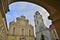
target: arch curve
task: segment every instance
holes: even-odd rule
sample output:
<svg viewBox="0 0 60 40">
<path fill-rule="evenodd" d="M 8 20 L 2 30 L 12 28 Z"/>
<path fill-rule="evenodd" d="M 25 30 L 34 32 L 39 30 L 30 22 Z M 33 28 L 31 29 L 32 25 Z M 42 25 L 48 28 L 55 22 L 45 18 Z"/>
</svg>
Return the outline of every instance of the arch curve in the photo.
<svg viewBox="0 0 60 40">
<path fill-rule="evenodd" d="M 60 32 L 59 34 L 60 30 L 59 27 L 60 29 L 60 6 L 57 4 L 60 4 L 60 2 L 57 0 L 4 0 L 6 1 L 2 0 L 1 0 L 0 5 L 2 13 L 2 15 L 5 19 L 5 15 L 4 17 L 5 14 L 8 10 L 8 5 L 14 2 L 22 1 L 31 2 L 41 6 L 47 10 L 49 12 L 50 16 L 49 18 L 52 19 L 53 23 L 53 25 L 57 26 L 56 27 L 57 32 L 59 36 L 60 39 Z"/>
</svg>

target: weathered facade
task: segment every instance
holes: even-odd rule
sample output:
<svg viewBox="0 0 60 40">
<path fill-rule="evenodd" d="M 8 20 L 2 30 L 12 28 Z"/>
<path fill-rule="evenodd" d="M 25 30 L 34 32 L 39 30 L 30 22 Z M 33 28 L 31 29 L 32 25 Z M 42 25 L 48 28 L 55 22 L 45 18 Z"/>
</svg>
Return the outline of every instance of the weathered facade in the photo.
<svg viewBox="0 0 60 40">
<path fill-rule="evenodd" d="M 2 18 L 1 11 L 0 12 L 0 40 L 7 40 L 7 28 L 5 24 L 5 20 L 6 19 Z"/>
<path fill-rule="evenodd" d="M 34 34 L 34 30 L 32 25 L 28 23 L 30 22 L 26 19 L 25 18 L 24 16 L 21 16 L 21 18 L 18 17 L 15 23 L 14 21 L 10 23 L 10 27 L 8 31 L 8 36 L 7 40 L 35 40 Z"/>
<path fill-rule="evenodd" d="M 52 40 L 51 37 L 49 29 L 45 26 L 42 18 L 42 14 L 41 16 L 40 14 L 37 10 L 34 16 L 34 19 L 36 31 L 36 40 Z"/>
</svg>

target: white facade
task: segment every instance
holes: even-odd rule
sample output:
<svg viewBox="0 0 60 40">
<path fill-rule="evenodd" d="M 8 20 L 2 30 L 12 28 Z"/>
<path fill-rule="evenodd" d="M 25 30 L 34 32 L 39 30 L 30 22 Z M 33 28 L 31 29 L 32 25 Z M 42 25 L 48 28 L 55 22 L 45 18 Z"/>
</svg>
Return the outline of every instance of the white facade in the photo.
<svg viewBox="0 0 60 40">
<path fill-rule="evenodd" d="M 46 27 L 45 26 L 42 18 L 42 14 L 41 16 L 40 14 L 37 10 L 34 16 L 35 25 L 36 31 L 36 39 L 39 40 L 51 40 L 50 32 L 48 28 Z"/>
</svg>

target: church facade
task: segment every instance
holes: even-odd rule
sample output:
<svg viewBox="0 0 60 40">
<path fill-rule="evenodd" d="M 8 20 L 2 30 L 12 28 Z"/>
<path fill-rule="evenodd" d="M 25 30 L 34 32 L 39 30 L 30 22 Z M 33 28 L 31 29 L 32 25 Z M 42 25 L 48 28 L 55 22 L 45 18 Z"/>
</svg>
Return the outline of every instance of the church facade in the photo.
<svg viewBox="0 0 60 40">
<path fill-rule="evenodd" d="M 8 31 L 8 36 L 7 40 L 35 40 L 34 34 L 34 30 L 32 25 L 30 23 L 29 25 L 29 20 L 24 18 L 26 17 L 24 16 L 20 16 L 22 17 L 15 18 L 17 19 L 15 23 L 14 21 L 10 23 L 10 27 Z"/>
<path fill-rule="evenodd" d="M 36 31 L 36 40 L 51 40 L 51 37 L 49 29 L 45 26 L 42 18 L 42 14 L 41 16 L 40 14 L 37 10 L 34 16 L 34 19 Z"/>
</svg>

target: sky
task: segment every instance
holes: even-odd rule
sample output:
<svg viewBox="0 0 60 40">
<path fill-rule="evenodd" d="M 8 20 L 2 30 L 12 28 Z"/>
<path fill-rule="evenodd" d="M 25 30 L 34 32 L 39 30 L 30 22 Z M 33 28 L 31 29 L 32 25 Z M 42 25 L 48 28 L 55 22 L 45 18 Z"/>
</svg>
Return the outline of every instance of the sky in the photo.
<svg viewBox="0 0 60 40">
<path fill-rule="evenodd" d="M 34 26 L 35 26 L 34 23 L 34 15 L 36 11 L 39 11 L 42 16 L 45 26 L 49 28 L 49 25 L 53 24 L 52 23 L 52 21 L 48 19 L 48 16 L 50 16 L 48 12 L 42 7 L 36 4 L 28 2 L 15 2 L 9 5 L 9 9 L 10 11 L 6 13 L 6 18 L 8 27 L 9 29 L 9 23 L 12 21 L 16 21 L 16 18 L 22 16 L 23 14 L 26 18 L 27 19 L 29 20 L 29 23 L 33 25 Z"/>
</svg>

